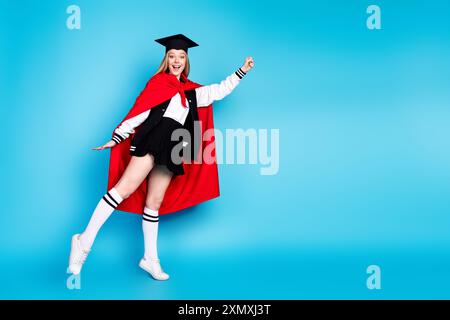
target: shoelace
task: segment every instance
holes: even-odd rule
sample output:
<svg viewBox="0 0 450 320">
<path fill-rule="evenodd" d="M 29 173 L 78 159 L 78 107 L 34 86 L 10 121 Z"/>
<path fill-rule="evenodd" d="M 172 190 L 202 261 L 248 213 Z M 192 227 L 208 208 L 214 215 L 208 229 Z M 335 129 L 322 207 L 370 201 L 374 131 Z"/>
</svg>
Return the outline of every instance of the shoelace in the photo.
<svg viewBox="0 0 450 320">
<path fill-rule="evenodd" d="M 88 254 L 87 252 L 83 251 L 82 252 L 81 256 L 79 256 L 79 260 L 78 258 L 76 262 L 78 264 L 84 264 L 85 260 L 86 261 Z"/>
</svg>

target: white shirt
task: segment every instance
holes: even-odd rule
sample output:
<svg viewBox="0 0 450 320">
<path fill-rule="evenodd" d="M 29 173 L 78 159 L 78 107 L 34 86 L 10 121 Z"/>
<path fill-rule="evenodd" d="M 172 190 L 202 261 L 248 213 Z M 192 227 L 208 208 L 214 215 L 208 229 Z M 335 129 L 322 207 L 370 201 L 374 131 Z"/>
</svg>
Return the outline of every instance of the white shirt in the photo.
<svg viewBox="0 0 450 320">
<path fill-rule="evenodd" d="M 245 74 L 239 69 L 218 84 L 214 84 L 197 88 L 195 89 L 197 101 L 197 107 L 208 107 L 212 102 L 217 101 L 222 99 L 233 91 L 239 83 L 242 78 Z M 113 140 L 119 143 L 127 138 L 132 134 L 135 133 L 134 128 L 138 127 L 149 115 L 152 109 L 150 109 L 142 113 L 123 122 L 114 132 L 115 133 Z M 184 107 L 181 102 L 181 95 L 178 93 L 172 97 L 168 106 L 167 107 L 163 117 L 169 117 L 177 121 L 183 125 L 185 122 L 189 112 L 189 102 L 186 98 L 186 104 L 187 108 Z"/>
</svg>

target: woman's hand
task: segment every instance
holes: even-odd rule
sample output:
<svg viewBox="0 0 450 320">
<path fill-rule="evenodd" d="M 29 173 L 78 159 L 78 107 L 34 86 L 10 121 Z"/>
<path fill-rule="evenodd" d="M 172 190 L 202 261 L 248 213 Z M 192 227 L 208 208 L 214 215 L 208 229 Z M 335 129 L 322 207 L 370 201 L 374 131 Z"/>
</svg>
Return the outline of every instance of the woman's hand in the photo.
<svg viewBox="0 0 450 320">
<path fill-rule="evenodd" d="M 241 70 L 245 72 L 246 73 L 250 71 L 254 66 L 254 61 L 252 57 L 247 57 L 245 61 L 243 67 L 242 65 Z"/>
<path fill-rule="evenodd" d="M 91 149 L 94 150 L 103 150 L 105 149 L 114 147 L 117 143 L 115 141 L 111 140 L 102 146 Z"/>
</svg>

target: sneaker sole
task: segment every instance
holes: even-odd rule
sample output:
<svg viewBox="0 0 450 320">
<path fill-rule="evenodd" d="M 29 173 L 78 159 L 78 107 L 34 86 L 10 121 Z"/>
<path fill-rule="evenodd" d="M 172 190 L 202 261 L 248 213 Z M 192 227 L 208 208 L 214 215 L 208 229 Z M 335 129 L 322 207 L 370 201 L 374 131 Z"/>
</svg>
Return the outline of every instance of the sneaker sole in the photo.
<svg viewBox="0 0 450 320">
<path fill-rule="evenodd" d="M 160 281 L 165 281 L 169 279 L 171 277 L 169 277 L 166 279 L 159 279 L 153 275 L 151 271 L 142 263 L 142 259 L 139 264 L 139 267 L 151 275 L 153 279 Z"/>
</svg>

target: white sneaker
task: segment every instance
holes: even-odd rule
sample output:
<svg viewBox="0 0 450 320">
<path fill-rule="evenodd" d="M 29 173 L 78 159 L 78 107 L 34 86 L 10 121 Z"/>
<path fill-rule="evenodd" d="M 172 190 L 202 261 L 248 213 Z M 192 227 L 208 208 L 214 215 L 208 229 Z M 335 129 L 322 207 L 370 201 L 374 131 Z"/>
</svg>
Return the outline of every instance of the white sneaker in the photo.
<svg viewBox="0 0 450 320">
<path fill-rule="evenodd" d="M 162 270 L 159 259 L 156 259 L 146 260 L 144 256 L 144 258 L 142 258 L 139 264 L 139 265 L 142 269 L 146 271 L 156 280 L 167 280 L 169 279 L 169 275 Z"/>
<path fill-rule="evenodd" d="M 80 234 L 76 234 L 72 237 L 71 248 L 71 249 L 69 261 L 69 271 L 75 275 L 78 275 L 81 271 L 83 265 L 90 251 L 90 250 L 87 251 L 82 248 L 81 243 L 79 238 Z"/>
</svg>

